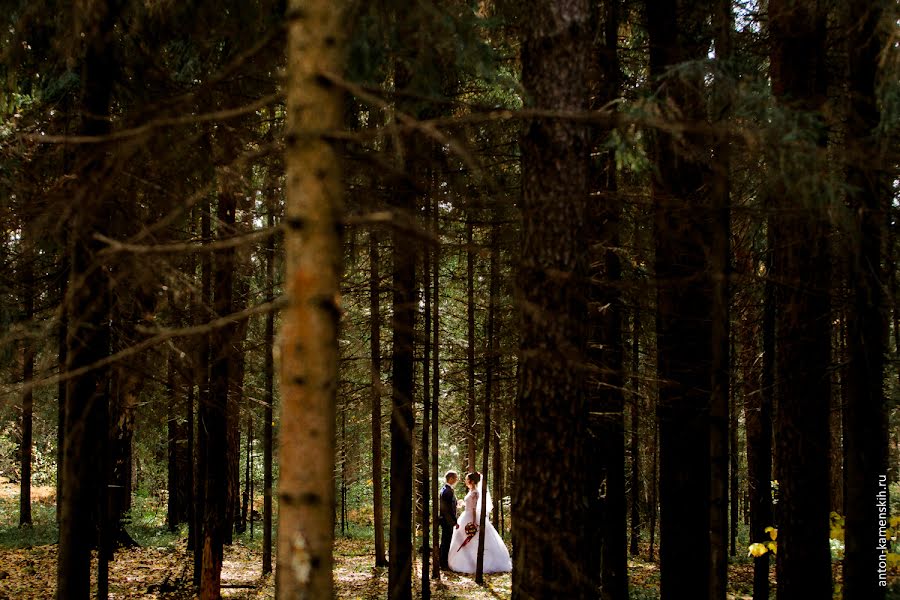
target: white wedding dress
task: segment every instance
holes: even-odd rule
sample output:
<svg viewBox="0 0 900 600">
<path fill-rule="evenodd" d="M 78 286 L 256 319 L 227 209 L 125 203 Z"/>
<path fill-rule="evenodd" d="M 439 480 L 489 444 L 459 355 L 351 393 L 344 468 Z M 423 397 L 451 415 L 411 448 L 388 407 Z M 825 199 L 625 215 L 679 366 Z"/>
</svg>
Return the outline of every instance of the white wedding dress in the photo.
<svg viewBox="0 0 900 600">
<path fill-rule="evenodd" d="M 466 535 L 465 528 L 468 523 L 472 522 L 472 515 L 474 510 L 476 526 L 479 522 L 481 505 L 479 501 L 481 488 L 480 482 L 476 489 L 469 492 L 465 497 L 465 509 L 457 520 L 458 526 L 454 531 L 450 547 L 448 564 L 451 570 L 462 573 L 475 573 L 476 567 L 479 537 L 479 532 L 465 545 Z M 483 561 L 483 573 L 511 572 L 512 568 L 510 555 L 501 537 L 490 521 L 489 516 L 492 506 L 489 494 L 487 498 L 488 516 L 485 523 L 485 549 Z"/>
</svg>

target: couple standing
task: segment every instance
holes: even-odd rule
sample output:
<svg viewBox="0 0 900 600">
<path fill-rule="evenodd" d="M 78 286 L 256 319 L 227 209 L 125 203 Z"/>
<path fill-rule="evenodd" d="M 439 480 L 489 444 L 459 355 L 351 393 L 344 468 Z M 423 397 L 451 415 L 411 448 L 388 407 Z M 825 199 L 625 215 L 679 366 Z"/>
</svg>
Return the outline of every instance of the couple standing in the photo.
<svg viewBox="0 0 900 600">
<path fill-rule="evenodd" d="M 445 475 L 445 483 L 440 494 L 440 520 L 441 530 L 440 553 L 441 569 L 464 573 L 475 573 L 479 543 L 478 524 L 480 520 L 482 498 L 485 498 L 488 514 L 493 510 L 489 494 L 482 494 L 481 475 L 475 471 L 466 475 L 465 483 L 469 491 L 465 496 L 463 513 L 457 518 L 456 513 L 457 508 L 453 486 L 459 481 L 456 471 L 448 471 Z M 487 517 L 485 523 L 485 548 L 483 560 L 483 573 L 508 572 L 512 570 L 510 555 L 502 539 Z"/>
</svg>

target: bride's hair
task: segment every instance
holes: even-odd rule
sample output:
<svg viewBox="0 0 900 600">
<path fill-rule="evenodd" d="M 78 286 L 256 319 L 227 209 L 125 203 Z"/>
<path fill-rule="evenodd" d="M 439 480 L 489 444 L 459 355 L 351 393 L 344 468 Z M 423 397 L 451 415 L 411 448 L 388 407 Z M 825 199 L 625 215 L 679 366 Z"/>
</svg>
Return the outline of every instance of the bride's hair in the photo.
<svg viewBox="0 0 900 600">
<path fill-rule="evenodd" d="M 480 482 L 481 477 L 480 473 L 476 472 L 472 472 L 467 474 L 466 479 L 476 485 Z"/>
</svg>

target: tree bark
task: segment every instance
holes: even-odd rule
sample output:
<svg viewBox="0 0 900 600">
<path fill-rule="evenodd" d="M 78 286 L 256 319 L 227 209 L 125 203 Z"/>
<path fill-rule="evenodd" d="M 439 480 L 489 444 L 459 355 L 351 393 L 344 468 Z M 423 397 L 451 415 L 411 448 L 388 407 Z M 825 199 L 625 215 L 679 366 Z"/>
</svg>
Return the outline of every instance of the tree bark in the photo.
<svg viewBox="0 0 900 600">
<path fill-rule="evenodd" d="M 101 439 L 107 437 L 106 416 L 108 397 L 106 369 L 98 368 L 68 380 L 66 390 L 62 500 L 60 520 L 57 578 L 57 599 L 62 600 L 86 600 L 90 593 L 90 549 L 97 539 L 98 512 L 100 504 L 100 471 L 93 459 L 101 455 Z M 83 163 L 77 167 L 81 186 L 76 190 L 79 209 L 70 224 L 69 250 L 71 259 L 66 302 L 68 314 L 66 371 L 70 371 L 91 365 L 109 355 L 110 334 L 109 330 L 110 304 L 107 277 L 97 263 L 103 244 L 95 238 L 95 234 L 109 234 L 111 226 L 111 201 L 100 154 L 91 152 Z M 109 35 L 118 17 L 119 2 L 98 6 L 93 18 L 91 33 L 86 35 L 86 53 L 81 74 L 82 90 L 81 103 L 82 123 L 80 133 L 85 136 L 105 136 L 111 129 L 109 116 L 115 65 Z"/>
<path fill-rule="evenodd" d="M 587 430 L 585 420 L 586 335 L 583 326 L 588 317 L 587 306 L 588 240 L 585 226 L 589 189 L 590 134 L 585 124 L 552 119 L 531 120 L 522 139 L 522 247 L 517 285 L 520 302 L 521 329 L 519 383 L 516 404 L 515 484 L 512 499 L 516 523 L 513 532 L 514 561 L 512 599 L 542 597 L 577 598 L 594 597 L 585 556 L 583 525 L 586 515 L 585 498 L 587 494 L 585 444 Z M 589 56 L 592 49 L 590 7 L 587 0 L 537 1 L 522 8 L 522 49 L 523 85 L 531 105 L 539 109 L 580 111 L 587 109 Z M 528 485 L 535 472 L 543 474 L 541 486 Z"/>
<path fill-rule="evenodd" d="M 431 457 L 431 466 L 435 484 L 441 480 L 439 472 L 438 438 L 440 378 L 439 349 L 439 333 L 440 329 L 439 308 L 439 277 L 441 252 L 440 243 L 439 208 L 439 195 L 435 193 L 432 200 L 432 226 L 437 242 L 433 249 L 434 256 L 433 260 L 432 283 L 433 287 L 432 308 L 433 312 L 432 319 L 432 374 Z M 433 523 L 434 554 L 433 561 L 433 578 L 440 580 L 440 558 L 438 530 L 438 519 L 440 503 L 439 493 L 435 493 L 433 511 L 434 518 Z M 427 269 L 424 276 L 427 280 L 428 274 Z"/>
<path fill-rule="evenodd" d="M 274 312 L 269 311 L 266 315 L 264 350 L 264 374 L 265 388 L 263 441 L 264 463 L 263 538 L 262 574 L 269 574 L 272 570 L 273 466 L 274 402 Z M 274 300 L 274 280 L 275 240 L 273 235 L 267 243 L 265 255 L 266 271 L 266 293 L 269 300 Z M 269 199 L 267 203 L 267 226 L 271 228 L 275 225 L 274 201 Z"/>
<path fill-rule="evenodd" d="M 22 363 L 23 383 L 25 390 L 22 394 L 21 430 L 20 451 L 20 497 L 19 526 L 32 525 L 31 487 L 33 443 L 33 392 L 30 385 L 34 375 L 36 339 L 28 334 L 23 340 L 22 353 Z M 34 317 L 35 284 L 34 275 L 34 253 L 32 252 L 30 235 L 23 228 L 22 241 L 22 271 L 21 275 L 23 315 L 24 322 L 30 325 Z"/>
<path fill-rule="evenodd" d="M 710 316 L 721 301 L 713 303 L 713 287 L 708 256 L 714 241 L 715 220 L 708 168 L 707 140 L 692 132 L 677 138 L 661 130 L 656 132 L 653 153 L 657 172 L 652 189 L 655 206 L 655 270 L 657 286 L 657 336 L 659 395 L 659 461 L 661 598 L 708 598 L 713 577 L 710 536 L 702 533 L 710 530 L 711 473 L 710 452 L 710 381 L 715 372 L 713 339 L 714 333 Z M 674 107 L 671 117 L 683 122 L 697 122 L 706 119 L 702 77 L 691 71 L 674 77 L 667 75 L 670 68 L 691 60 L 705 60 L 711 39 L 706 23 L 711 16 L 708 4 L 694 1 L 650 0 L 646 3 L 650 49 L 650 73 L 663 101 Z"/>
<path fill-rule="evenodd" d="M 378 231 L 374 229 L 370 233 L 370 245 L 369 249 L 370 269 L 369 291 L 370 295 L 371 343 L 370 353 L 371 371 L 371 413 L 372 459 L 373 518 L 375 549 L 375 567 L 386 567 L 388 563 L 385 557 L 383 491 L 382 409 L 381 356 L 381 313 L 380 302 L 381 284 L 379 246 L 379 238 Z"/>
<path fill-rule="evenodd" d="M 812 115 L 813 124 L 794 145 L 781 151 L 778 160 L 785 170 L 775 175 L 774 202 L 778 212 L 773 220 L 776 231 L 773 262 L 775 275 L 780 283 L 776 298 L 778 345 L 776 360 L 778 399 L 776 406 L 776 474 L 779 482 L 777 576 L 777 598 L 832 598 L 831 563 L 829 545 L 829 423 L 828 414 L 830 338 L 830 267 L 827 210 L 816 202 L 808 187 L 798 185 L 804 173 L 817 170 L 825 141 L 819 119 L 826 97 L 824 75 L 826 9 L 818 0 L 803 1 L 769 0 L 771 52 L 770 65 L 773 93 L 783 110 L 802 112 L 805 119 Z"/>
<path fill-rule="evenodd" d="M 882 3 L 856 0 L 849 3 L 848 42 L 850 112 L 847 127 L 848 168 L 847 175 L 849 201 L 853 215 L 849 275 L 853 305 L 848 312 L 847 333 L 848 359 L 848 401 L 844 431 L 846 459 L 845 537 L 846 549 L 843 565 L 843 594 L 848 600 L 885 598 L 886 572 L 874 568 L 886 559 L 887 549 L 880 536 L 888 518 L 888 425 L 884 392 L 884 358 L 887 347 L 887 313 L 883 288 L 886 233 L 892 194 L 884 157 L 884 143 L 878 134 L 881 118 L 878 104 L 877 75 L 880 54 L 886 41 L 882 31 Z"/>
<path fill-rule="evenodd" d="M 495 214 L 492 225 L 490 247 L 489 300 L 486 330 L 486 342 L 487 350 L 485 376 L 485 390 L 483 412 L 484 435 L 482 459 L 482 492 L 486 497 L 488 490 L 489 457 L 491 446 L 491 401 L 494 394 L 493 385 L 496 366 L 498 347 L 495 325 L 496 304 L 499 293 L 498 259 L 499 247 L 499 237 L 497 219 Z M 476 559 L 475 581 L 480 585 L 484 584 L 483 572 L 487 511 L 487 503 L 482 497 L 482 510 L 479 516 L 478 547 Z"/>
<path fill-rule="evenodd" d="M 467 446 L 466 468 L 469 473 L 476 471 L 477 444 L 476 437 L 475 350 L 475 311 L 474 288 L 474 243 L 472 207 L 467 207 L 466 222 L 466 260 L 467 268 L 466 272 L 467 298 L 467 373 L 468 377 L 467 398 L 467 417 L 465 425 L 465 431 Z"/>
<path fill-rule="evenodd" d="M 282 415 L 280 436 L 280 499 L 276 596 L 280 598 L 329 598 L 333 595 L 332 566 L 334 486 L 333 478 L 335 411 L 339 356 L 337 338 L 340 292 L 342 189 L 337 154 L 321 133 L 340 129 L 344 106 L 339 89 L 324 82 L 322 72 L 341 73 L 343 38 L 342 2 L 289 0 L 288 9 L 286 140 L 285 161 L 287 172 L 285 283 L 289 305 L 284 312 L 281 353 Z"/>
</svg>

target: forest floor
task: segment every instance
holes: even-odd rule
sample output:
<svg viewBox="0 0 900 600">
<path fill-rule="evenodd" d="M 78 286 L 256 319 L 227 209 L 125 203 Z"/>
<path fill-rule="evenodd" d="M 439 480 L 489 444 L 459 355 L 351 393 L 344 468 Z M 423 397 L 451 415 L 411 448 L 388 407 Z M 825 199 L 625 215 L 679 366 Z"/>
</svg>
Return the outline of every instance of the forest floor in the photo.
<svg viewBox="0 0 900 600">
<path fill-rule="evenodd" d="M 57 555 L 53 487 L 34 487 L 33 515 L 35 526 L 23 529 L 18 527 L 18 487 L 0 481 L 0 600 L 41 600 L 55 596 Z M 183 531 L 172 535 L 164 527 L 165 505 L 159 501 L 157 505 L 142 506 L 144 516 L 133 520 L 128 530 L 142 546 L 118 550 L 110 566 L 110 599 L 149 598 L 172 600 L 188 600 L 196 597 L 190 586 L 192 555 L 187 551 Z M 388 570 L 374 567 L 374 545 L 372 539 L 362 536 L 336 539 L 334 577 L 337 598 L 371 600 L 386 598 Z M 225 548 L 222 598 L 249 600 L 274 598 L 274 578 L 261 573 L 261 533 L 258 529 L 252 538 L 248 533 L 236 537 L 233 544 Z M 476 585 L 472 576 L 443 572 L 441 580 L 431 582 L 432 597 L 438 600 L 497 600 L 511 597 L 511 574 L 487 575 L 485 586 Z M 659 597 L 659 563 L 642 560 L 629 560 L 630 598 L 637 600 L 651 600 Z M 751 560 L 739 557 L 729 567 L 729 600 L 749 600 L 752 595 L 753 566 Z M 421 573 L 419 561 L 415 564 L 414 597 L 420 597 Z M 892 589 L 898 591 L 888 597 L 900 597 L 898 577 L 894 573 Z M 835 580 L 837 590 L 841 581 L 840 563 L 835 562 Z M 641 556 L 647 556 L 647 546 L 641 548 Z M 770 576 L 774 583 L 774 567 Z"/>
</svg>

